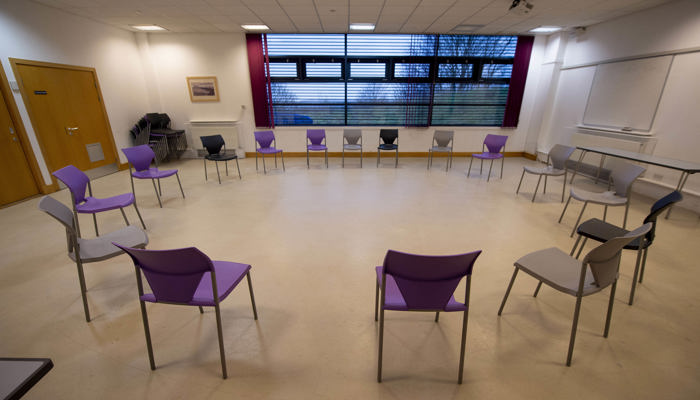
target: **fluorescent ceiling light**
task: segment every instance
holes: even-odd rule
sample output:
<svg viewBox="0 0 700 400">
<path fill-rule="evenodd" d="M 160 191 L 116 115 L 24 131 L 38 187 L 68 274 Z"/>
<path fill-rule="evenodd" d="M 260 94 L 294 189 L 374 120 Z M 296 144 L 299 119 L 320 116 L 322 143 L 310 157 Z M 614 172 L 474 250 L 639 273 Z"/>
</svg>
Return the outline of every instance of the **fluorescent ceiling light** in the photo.
<svg viewBox="0 0 700 400">
<path fill-rule="evenodd" d="M 473 32 L 484 27 L 484 25 L 459 25 L 452 29 L 452 31 L 457 32 Z"/>
<path fill-rule="evenodd" d="M 551 33 L 556 32 L 562 30 L 562 27 L 556 26 L 540 26 L 540 27 L 533 29 L 532 29 L 528 32 L 535 33 Z"/>
<path fill-rule="evenodd" d="M 262 24 L 249 24 L 245 25 L 241 25 L 241 27 L 247 30 L 267 30 L 271 29 L 266 25 Z"/>
<path fill-rule="evenodd" d="M 356 30 L 371 31 L 375 29 L 375 24 L 369 23 L 352 23 L 348 26 L 350 30 Z"/>
<path fill-rule="evenodd" d="M 163 31 L 167 29 L 157 25 L 131 25 L 132 28 L 143 31 Z"/>
</svg>

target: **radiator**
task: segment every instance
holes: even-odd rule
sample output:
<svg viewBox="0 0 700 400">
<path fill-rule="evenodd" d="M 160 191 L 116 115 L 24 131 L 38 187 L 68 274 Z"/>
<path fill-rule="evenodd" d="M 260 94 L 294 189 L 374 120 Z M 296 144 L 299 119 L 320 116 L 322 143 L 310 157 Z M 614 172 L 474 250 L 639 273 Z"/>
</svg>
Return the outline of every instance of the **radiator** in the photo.
<svg viewBox="0 0 700 400">
<path fill-rule="evenodd" d="M 228 151 L 235 151 L 239 157 L 244 157 L 244 153 L 239 149 L 238 130 L 237 121 L 190 120 L 188 124 L 189 138 L 192 142 L 188 144 L 190 149 L 195 149 L 196 154 L 193 156 L 200 156 L 204 155 L 205 151 L 201 143 L 200 137 L 205 136 L 219 134 L 223 137 Z"/>
</svg>

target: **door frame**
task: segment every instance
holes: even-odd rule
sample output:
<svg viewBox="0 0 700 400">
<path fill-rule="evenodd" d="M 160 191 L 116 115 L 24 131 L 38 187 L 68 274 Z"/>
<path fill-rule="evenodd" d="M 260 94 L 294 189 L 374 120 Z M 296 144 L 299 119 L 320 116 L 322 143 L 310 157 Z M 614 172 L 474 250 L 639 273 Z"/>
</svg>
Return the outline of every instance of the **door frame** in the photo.
<svg viewBox="0 0 700 400">
<path fill-rule="evenodd" d="M 40 168 L 33 150 L 22 119 L 16 104 L 7 76 L 1 63 L 0 64 L 0 92 L 4 99 L 22 149 L 29 165 L 36 186 L 41 194 L 48 194 L 58 189 L 53 189 L 53 185 L 46 185 Z"/>
<path fill-rule="evenodd" d="M 105 106 L 104 98 L 95 68 L 48 62 L 13 58 L 9 58 L 14 74 L 17 79 L 22 97 L 33 127 L 36 119 L 34 110 L 30 107 L 29 96 L 21 80 L 18 69 L 19 65 L 24 65 L 51 68 L 90 72 L 93 76 L 99 98 L 100 107 L 106 123 L 107 133 L 108 138 L 113 150 L 118 169 L 121 165 L 119 155 L 109 119 Z M 35 131 L 36 139 L 43 154 L 47 154 L 46 146 L 44 145 L 40 134 Z M 52 192 L 60 189 L 56 180 L 52 175 L 52 184 L 47 186 Z M 49 171 L 49 173 L 57 168 L 51 165 L 47 157 L 44 157 L 44 161 Z"/>
</svg>

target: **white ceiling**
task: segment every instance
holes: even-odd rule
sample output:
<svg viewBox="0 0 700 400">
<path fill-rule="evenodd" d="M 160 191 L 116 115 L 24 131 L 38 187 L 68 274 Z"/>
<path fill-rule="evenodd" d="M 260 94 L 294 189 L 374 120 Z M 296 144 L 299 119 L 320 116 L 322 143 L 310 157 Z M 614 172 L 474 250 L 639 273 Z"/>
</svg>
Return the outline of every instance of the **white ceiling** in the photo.
<svg viewBox="0 0 700 400">
<path fill-rule="evenodd" d="M 241 24 L 267 24 L 273 33 L 347 33 L 349 22 L 376 23 L 375 33 L 469 33 L 492 34 L 521 34 L 541 25 L 556 25 L 569 29 L 580 26 L 588 26 L 665 3 L 671 0 L 528 0 L 534 7 L 528 15 L 519 15 L 509 10 L 512 0 L 31 0 L 35 2 L 123 29 L 135 31 L 130 25 L 145 24 L 157 24 L 172 32 L 242 32 Z"/>
</svg>

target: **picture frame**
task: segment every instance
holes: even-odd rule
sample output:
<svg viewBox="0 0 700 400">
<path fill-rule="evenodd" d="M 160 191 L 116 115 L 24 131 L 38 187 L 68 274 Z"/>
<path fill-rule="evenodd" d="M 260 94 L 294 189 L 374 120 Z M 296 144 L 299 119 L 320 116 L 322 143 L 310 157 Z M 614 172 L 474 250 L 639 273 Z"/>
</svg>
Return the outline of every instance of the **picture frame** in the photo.
<svg viewBox="0 0 700 400">
<path fill-rule="evenodd" d="M 201 77 L 187 77 L 187 84 L 191 102 L 215 102 L 219 101 L 219 93 L 217 79 L 215 76 L 203 76 Z"/>
</svg>

